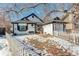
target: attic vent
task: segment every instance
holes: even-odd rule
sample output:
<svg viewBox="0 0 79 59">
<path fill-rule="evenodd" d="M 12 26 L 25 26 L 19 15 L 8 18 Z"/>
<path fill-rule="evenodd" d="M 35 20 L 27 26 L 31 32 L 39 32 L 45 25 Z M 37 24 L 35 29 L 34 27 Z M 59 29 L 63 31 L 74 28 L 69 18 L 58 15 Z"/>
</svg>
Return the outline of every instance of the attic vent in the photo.
<svg viewBox="0 0 79 59">
<path fill-rule="evenodd" d="M 59 17 L 55 17 L 54 20 L 60 20 L 60 18 Z"/>
<path fill-rule="evenodd" d="M 32 15 L 32 18 L 34 18 L 34 15 Z"/>
</svg>

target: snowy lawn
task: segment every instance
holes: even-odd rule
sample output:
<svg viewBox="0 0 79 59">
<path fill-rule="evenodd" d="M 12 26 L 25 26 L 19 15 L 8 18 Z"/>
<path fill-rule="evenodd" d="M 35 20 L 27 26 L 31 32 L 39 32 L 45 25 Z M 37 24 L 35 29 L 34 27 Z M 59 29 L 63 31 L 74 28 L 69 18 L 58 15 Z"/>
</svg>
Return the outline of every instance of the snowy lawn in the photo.
<svg viewBox="0 0 79 59">
<path fill-rule="evenodd" d="M 57 42 L 57 44 L 61 45 L 62 46 L 66 49 L 72 52 L 73 54 L 78 55 L 79 55 L 79 46 L 78 46 L 67 41 L 63 39 L 55 37 L 51 38 L 50 39 L 52 43 L 53 40 Z"/>
<path fill-rule="evenodd" d="M 38 42 L 35 43 L 41 42 L 41 46 L 43 46 L 44 44 L 42 45 L 43 42 L 49 41 L 49 44 L 53 44 L 53 45 L 55 44 L 61 47 L 60 48 L 64 50 L 64 49 L 67 49 L 68 52 L 71 52 L 73 55 L 79 55 L 79 46 L 76 45 L 71 43 L 65 40 L 60 38 L 54 37 L 53 36 L 52 37 L 51 36 L 50 37 L 46 37 L 47 38 L 44 37 L 39 35 L 23 35 L 23 36 L 13 36 L 14 38 L 16 38 L 22 41 L 25 40 L 26 43 L 28 43 L 28 44 L 32 44 L 32 47 L 34 47 L 35 44 L 33 42 L 35 41 L 30 41 L 31 43 L 28 42 L 29 39 L 31 39 L 31 38 L 38 41 Z M 32 43 L 33 43 L 33 44 Z M 40 46 L 39 46 L 40 47 Z M 36 49 L 36 48 L 35 48 Z M 39 49 L 38 49 L 39 50 Z M 37 50 L 36 50 L 37 51 Z"/>
<path fill-rule="evenodd" d="M 21 41 L 22 43 L 25 39 L 26 40 L 25 43 L 25 47 L 24 45 L 25 49 L 24 51 L 25 51 L 24 54 L 25 55 L 29 56 L 27 55 L 36 56 L 40 55 L 38 56 L 43 55 L 49 55 L 44 53 L 46 52 L 40 50 L 40 49 L 35 48 L 35 47 L 28 42 L 26 41 L 28 41 L 27 37 L 31 37 L 34 36 L 35 37 L 39 35 L 25 35 L 23 36 L 13 36 L 13 38 L 16 38 L 14 39 Z M 22 48 L 24 47 L 22 46 L 21 46 Z M 24 52 L 21 53 L 22 55 L 23 53 Z M 37 43 L 38 43 L 38 42 L 37 41 Z"/>
<path fill-rule="evenodd" d="M 8 48 L 9 47 L 6 47 L 1 50 L 0 51 L 0 56 L 11 56 L 11 54 Z"/>
<path fill-rule="evenodd" d="M 28 39 L 28 42 L 32 45 L 40 50 L 43 50 L 41 51 L 46 50 L 48 54 L 57 55 L 71 55 L 70 52 L 66 51 L 63 51 L 60 47 L 59 49 L 55 43 L 50 44 L 52 43 L 49 43 L 50 39 L 50 38 L 45 37 L 47 38 L 45 38 L 41 36 L 37 35 L 33 35 L 25 39 Z M 53 42 L 52 40 L 51 42 Z M 53 44 L 53 45 L 52 46 L 52 44 Z"/>
<path fill-rule="evenodd" d="M 7 45 L 8 43 L 6 38 L 4 37 L 0 37 L 0 56 L 8 56 L 12 54 L 10 52 Z"/>
</svg>

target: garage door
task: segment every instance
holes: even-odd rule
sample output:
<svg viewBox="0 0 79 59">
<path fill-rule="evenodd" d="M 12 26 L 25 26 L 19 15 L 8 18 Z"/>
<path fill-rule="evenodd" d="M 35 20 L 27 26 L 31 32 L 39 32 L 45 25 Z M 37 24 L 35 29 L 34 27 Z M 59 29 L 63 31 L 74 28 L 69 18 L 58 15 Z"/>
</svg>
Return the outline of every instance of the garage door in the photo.
<svg viewBox="0 0 79 59">
<path fill-rule="evenodd" d="M 0 28 L 0 35 L 5 35 L 5 28 Z"/>
</svg>

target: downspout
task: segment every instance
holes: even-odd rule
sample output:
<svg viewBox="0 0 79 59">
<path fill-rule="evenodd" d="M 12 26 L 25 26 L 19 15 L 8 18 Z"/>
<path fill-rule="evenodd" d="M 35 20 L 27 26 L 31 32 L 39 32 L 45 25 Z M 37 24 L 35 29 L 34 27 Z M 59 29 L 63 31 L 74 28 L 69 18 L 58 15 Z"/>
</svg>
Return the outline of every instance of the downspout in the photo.
<svg viewBox="0 0 79 59">
<path fill-rule="evenodd" d="M 14 23 L 13 25 L 13 36 L 14 34 Z"/>
<path fill-rule="evenodd" d="M 52 23 L 52 25 L 53 35 L 54 37 L 54 23 Z"/>
<path fill-rule="evenodd" d="M 36 26 L 37 24 L 35 22 L 35 35 L 36 33 Z"/>
</svg>

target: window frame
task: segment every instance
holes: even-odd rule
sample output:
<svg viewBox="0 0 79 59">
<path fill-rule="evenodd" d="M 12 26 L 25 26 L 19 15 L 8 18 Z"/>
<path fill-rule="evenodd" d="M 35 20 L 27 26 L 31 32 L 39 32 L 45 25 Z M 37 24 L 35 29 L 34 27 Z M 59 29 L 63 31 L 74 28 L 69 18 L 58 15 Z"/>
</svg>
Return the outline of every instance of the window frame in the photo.
<svg viewBox="0 0 79 59">
<path fill-rule="evenodd" d="M 28 24 L 25 25 L 21 25 L 21 24 L 24 24 L 24 23 L 19 23 L 17 24 L 17 29 L 18 31 L 27 31 L 28 30 Z M 25 27 L 25 30 L 23 30 L 21 29 L 22 26 Z M 20 24 L 20 25 L 19 24 Z"/>
</svg>

